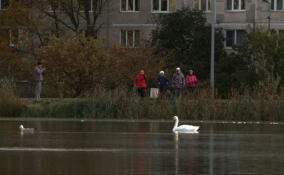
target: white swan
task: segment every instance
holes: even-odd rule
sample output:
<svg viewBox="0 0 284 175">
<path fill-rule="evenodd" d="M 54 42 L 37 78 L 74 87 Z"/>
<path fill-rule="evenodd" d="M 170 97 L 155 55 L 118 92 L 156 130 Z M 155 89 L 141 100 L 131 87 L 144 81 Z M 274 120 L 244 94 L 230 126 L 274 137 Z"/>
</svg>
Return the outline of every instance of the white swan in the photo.
<svg viewBox="0 0 284 175">
<path fill-rule="evenodd" d="M 187 125 L 182 125 L 178 126 L 179 120 L 177 116 L 175 116 L 172 118 L 176 121 L 175 122 L 174 126 L 172 130 L 175 133 L 198 133 L 199 126 Z"/>
<path fill-rule="evenodd" d="M 21 124 L 19 127 L 21 133 L 34 133 L 35 129 L 33 128 L 24 128 L 23 124 L 22 126 Z"/>
</svg>

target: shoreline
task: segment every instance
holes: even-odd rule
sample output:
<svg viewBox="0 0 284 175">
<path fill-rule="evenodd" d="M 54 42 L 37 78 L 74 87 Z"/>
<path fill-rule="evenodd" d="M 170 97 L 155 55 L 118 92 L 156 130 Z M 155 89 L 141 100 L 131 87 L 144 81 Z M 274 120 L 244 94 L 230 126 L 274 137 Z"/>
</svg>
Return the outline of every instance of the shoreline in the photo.
<svg viewBox="0 0 284 175">
<path fill-rule="evenodd" d="M 222 123 L 245 124 L 251 123 L 254 124 L 278 124 L 284 121 L 284 99 L 280 98 L 266 98 L 262 97 L 256 99 L 249 96 L 241 96 L 229 100 L 217 99 L 213 99 L 206 97 L 200 96 L 193 99 L 186 96 L 178 99 L 156 99 L 144 98 L 143 100 L 135 95 L 120 93 L 104 92 L 98 93 L 89 98 L 45 98 L 36 103 L 33 99 L 24 99 L 12 97 L 3 98 L 0 108 L 0 120 L 41 121 L 89 121 L 142 122 L 172 122 L 172 117 L 175 115 L 179 116 L 181 121 L 195 123 Z"/>
<path fill-rule="evenodd" d="M 39 118 L 13 117 L 0 117 L 0 121 L 52 121 L 71 122 L 77 121 L 80 122 L 124 122 L 135 123 L 139 122 L 160 123 L 171 123 L 174 121 L 169 119 L 169 120 L 159 119 L 155 120 L 151 119 L 103 119 L 80 118 Z M 278 122 L 258 121 L 227 121 L 217 120 L 213 121 L 207 120 L 179 120 L 182 122 L 199 123 L 218 124 L 237 124 L 241 125 L 242 124 L 251 124 L 270 125 L 284 125 L 284 122 Z"/>
</svg>

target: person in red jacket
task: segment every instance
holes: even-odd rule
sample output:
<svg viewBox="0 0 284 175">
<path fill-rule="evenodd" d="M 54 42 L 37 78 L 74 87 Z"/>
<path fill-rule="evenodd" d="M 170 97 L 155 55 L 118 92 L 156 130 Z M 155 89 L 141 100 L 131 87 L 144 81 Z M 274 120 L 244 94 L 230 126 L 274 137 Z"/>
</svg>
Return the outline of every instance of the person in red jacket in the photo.
<svg viewBox="0 0 284 175">
<path fill-rule="evenodd" d="M 186 77 L 186 81 L 185 79 L 187 90 L 189 93 L 193 93 L 195 89 L 197 80 L 196 76 L 193 74 L 193 70 L 189 70 L 189 73 Z"/>
<path fill-rule="evenodd" d="M 137 89 L 138 91 L 138 95 L 141 97 L 145 97 L 145 93 L 147 85 L 146 84 L 146 77 L 144 73 L 144 70 L 141 70 L 139 74 L 135 77 L 134 81 L 134 85 Z"/>
</svg>

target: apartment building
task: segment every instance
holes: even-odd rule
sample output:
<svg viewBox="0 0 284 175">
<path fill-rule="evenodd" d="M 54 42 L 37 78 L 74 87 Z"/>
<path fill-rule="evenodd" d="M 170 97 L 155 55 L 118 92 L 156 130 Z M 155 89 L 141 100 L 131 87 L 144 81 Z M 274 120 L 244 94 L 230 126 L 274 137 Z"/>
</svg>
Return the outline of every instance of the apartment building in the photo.
<svg viewBox="0 0 284 175">
<path fill-rule="evenodd" d="M 116 43 L 120 45 L 120 47 L 138 47 L 145 40 L 150 39 L 151 30 L 156 26 L 152 18 L 158 14 L 170 13 L 176 10 L 184 7 L 188 7 L 194 9 L 204 10 L 209 24 L 211 21 L 212 0 L 111 0 L 104 15 L 105 25 L 100 35 L 109 38 L 110 43 Z M 224 44 L 227 49 L 231 49 L 234 44 L 238 44 L 242 42 L 245 36 L 245 32 L 256 26 L 261 26 L 272 29 L 282 35 L 284 35 L 284 0 L 270 0 L 272 1 L 264 0 L 216 0 L 216 5 L 217 27 L 220 27 L 224 29 L 224 35 L 226 39 Z"/>
<path fill-rule="evenodd" d="M 144 41 L 150 38 L 151 31 L 155 28 L 155 24 L 154 19 L 157 15 L 162 14 L 170 13 L 174 11 L 179 8 L 183 8 L 182 3 L 176 3 L 179 1 L 173 0 L 111 0 L 106 8 L 102 18 L 105 19 L 105 24 L 103 30 L 101 30 L 100 36 L 104 37 L 109 39 L 109 43 L 114 44 L 119 44 L 120 47 L 126 48 L 138 47 L 143 45 Z"/>
<path fill-rule="evenodd" d="M 209 23 L 211 22 L 211 18 L 212 0 L 108 0 L 105 6 L 104 10 L 99 19 L 97 24 L 103 24 L 99 34 L 99 38 L 106 39 L 108 44 L 116 44 L 123 48 L 128 48 L 139 47 L 143 45 L 144 41 L 149 39 L 152 31 L 156 26 L 153 18 L 159 15 L 170 13 L 175 11 L 184 7 L 188 7 L 192 9 L 198 9 L 204 11 Z M 216 5 L 217 27 L 220 27 L 224 29 L 225 42 L 224 44 L 227 49 L 231 49 L 234 44 L 238 44 L 242 42 L 245 36 L 245 32 L 256 26 L 263 26 L 272 29 L 282 35 L 284 35 L 284 0 L 216 0 Z M 9 5 L 9 0 L 0 0 L 0 10 L 5 10 Z M 94 0 L 90 0 L 90 11 L 92 11 L 92 5 Z M 13 31 L 9 31 L 11 36 L 15 35 Z"/>
</svg>

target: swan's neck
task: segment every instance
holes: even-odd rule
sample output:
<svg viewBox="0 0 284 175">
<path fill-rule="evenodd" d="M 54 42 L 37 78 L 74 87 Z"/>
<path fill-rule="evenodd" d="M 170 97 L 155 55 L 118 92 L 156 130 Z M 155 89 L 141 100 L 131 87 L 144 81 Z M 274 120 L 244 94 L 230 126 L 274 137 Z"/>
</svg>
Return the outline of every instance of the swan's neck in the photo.
<svg viewBox="0 0 284 175">
<path fill-rule="evenodd" d="M 177 119 L 176 118 L 175 123 L 173 128 L 173 132 L 178 126 L 178 124 L 179 120 Z"/>
</svg>

